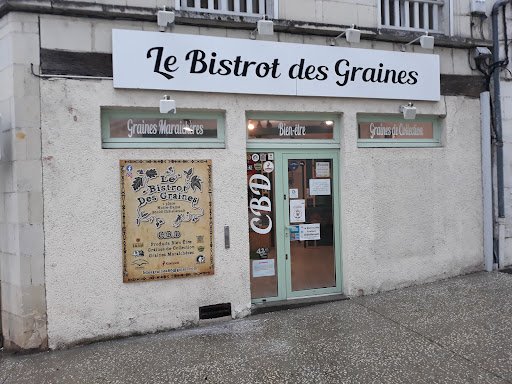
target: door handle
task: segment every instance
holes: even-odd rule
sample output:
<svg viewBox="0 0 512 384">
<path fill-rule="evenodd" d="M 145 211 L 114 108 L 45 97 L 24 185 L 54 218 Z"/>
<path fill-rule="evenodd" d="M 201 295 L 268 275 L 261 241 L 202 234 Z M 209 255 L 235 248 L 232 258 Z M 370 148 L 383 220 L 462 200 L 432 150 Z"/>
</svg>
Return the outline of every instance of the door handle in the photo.
<svg viewBox="0 0 512 384">
<path fill-rule="evenodd" d="M 289 239 L 290 235 L 290 234 L 292 227 L 295 227 L 291 225 L 288 226 L 285 226 L 285 237 L 288 237 Z"/>
</svg>

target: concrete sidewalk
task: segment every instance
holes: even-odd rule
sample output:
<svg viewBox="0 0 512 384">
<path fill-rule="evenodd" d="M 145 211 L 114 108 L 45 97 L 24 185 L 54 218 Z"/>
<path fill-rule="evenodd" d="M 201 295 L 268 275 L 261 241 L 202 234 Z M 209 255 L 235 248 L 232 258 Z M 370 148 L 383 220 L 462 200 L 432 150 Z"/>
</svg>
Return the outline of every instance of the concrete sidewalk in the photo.
<svg viewBox="0 0 512 384">
<path fill-rule="evenodd" d="M 512 383 L 512 275 L 501 273 L 480 273 L 397 291 L 303 308 L 259 315 L 243 319 L 196 328 L 93 344 L 68 350 L 21 356 L 0 354 L 0 383 L 310 383 Z"/>
</svg>

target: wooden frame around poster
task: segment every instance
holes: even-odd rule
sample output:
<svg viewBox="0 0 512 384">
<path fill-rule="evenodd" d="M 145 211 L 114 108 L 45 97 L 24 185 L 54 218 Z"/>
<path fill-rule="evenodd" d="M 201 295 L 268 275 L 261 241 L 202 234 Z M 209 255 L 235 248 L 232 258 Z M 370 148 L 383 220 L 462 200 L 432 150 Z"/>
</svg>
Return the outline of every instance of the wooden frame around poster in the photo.
<svg viewBox="0 0 512 384">
<path fill-rule="evenodd" d="M 213 244 L 212 179 L 211 160 L 120 160 L 123 258 L 123 282 L 149 281 L 203 275 L 210 275 L 214 273 Z"/>
</svg>

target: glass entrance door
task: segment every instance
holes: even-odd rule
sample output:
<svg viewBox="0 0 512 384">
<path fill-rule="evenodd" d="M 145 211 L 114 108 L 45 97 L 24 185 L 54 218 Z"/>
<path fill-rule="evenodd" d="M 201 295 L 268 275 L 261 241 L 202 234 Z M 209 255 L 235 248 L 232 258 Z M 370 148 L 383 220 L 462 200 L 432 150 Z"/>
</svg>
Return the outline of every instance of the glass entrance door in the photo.
<svg viewBox="0 0 512 384">
<path fill-rule="evenodd" d="M 247 166 L 250 258 L 251 264 L 251 293 L 254 301 L 281 300 L 290 298 L 341 292 L 341 263 L 339 255 L 339 202 L 337 162 L 337 151 L 313 151 L 309 153 L 289 150 L 275 150 L 272 152 L 252 151 L 247 154 Z"/>
<path fill-rule="evenodd" d="M 336 261 L 334 232 L 335 222 L 334 215 L 333 184 L 333 159 L 327 156 L 318 158 L 313 154 L 306 156 L 285 154 L 285 164 L 287 168 L 287 174 L 288 204 L 284 207 L 288 209 L 285 237 L 289 261 L 289 279 L 288 290 L 292 297 L 299 292 L 320 290 L 336 288 Z"/>
</svg>

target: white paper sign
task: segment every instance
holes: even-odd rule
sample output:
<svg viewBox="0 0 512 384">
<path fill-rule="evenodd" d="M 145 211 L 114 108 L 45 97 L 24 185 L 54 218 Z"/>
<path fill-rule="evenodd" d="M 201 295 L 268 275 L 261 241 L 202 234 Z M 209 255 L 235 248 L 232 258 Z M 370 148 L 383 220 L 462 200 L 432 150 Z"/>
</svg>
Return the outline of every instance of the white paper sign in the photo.
<svg viewBox="0 0 512 384">
<path fill-rule="evenodd" d="M 289 189 L 289 195 L 290 199 L 294 199 L 298 198 L 298 189 L 292 188 L 294 189 Z"/>
<path fill-rule="evenodd" d="M 127 30 L 113 30 L 112 36 L 113 84 L 115 88 L 153 89 L 227 93 L 312 96 L 440 101 L 440 64 L 438 55 L 326 46 L 194 35 Z"/>
<path fill-rule="evenodd" d="M 316 167 L 315 174 L 316 172 L 316 177 L 330 177 L 330 163 L 328 162 L 316 162 Z"/>
<path fill-rule="evenodd" d="M 331 195 L 331 186 L 330 179 L 309 179 L 309 192 L 311 196 L 320 195 Z"/>
<path fill-rule="evenodd" d="M 253 260 L 252 263 L 252 273 L 253 277 L 257 277 L 274 276 L 275 274 L 275 263 L 274 259 L 267 259 L 263 260 Z"/>
<path fill-rule="evenodd" d="M 296 199 L 294 200 L 290 200 L 290 223 L 296 223 L 305 222 L 305 200 L 303 199 Z"/>
<path fill-rule="evenodd" d="M 320 226 L 319 222 L 314 224 L 303 224 L 299 226 L 299 238 L 301 241 L 312 240 L 320 240 Z"/>
</svg>

